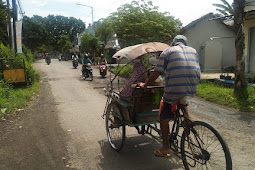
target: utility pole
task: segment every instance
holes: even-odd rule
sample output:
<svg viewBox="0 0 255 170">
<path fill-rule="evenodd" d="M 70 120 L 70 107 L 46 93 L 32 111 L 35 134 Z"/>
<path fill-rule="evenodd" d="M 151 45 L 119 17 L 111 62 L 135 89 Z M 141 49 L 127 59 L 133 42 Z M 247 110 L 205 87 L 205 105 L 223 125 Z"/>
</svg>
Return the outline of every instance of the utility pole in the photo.
<svg viewBox="0 0 255 170">
<path fill-rule="evenodd" d="M 76 3 L 76 5 L 85 6 L 91 8 L 92 18 L 92 27 L 94 22 L 93 11 L 93 7 L 91 6 L 86 5 L 82 4 Z"/>
<path fill-rule="evenodd" d="M 12 0 L 13 12 L 13 32 L 14 42 L 13 40 L 14 44 L 15 54 L 17 52 L 17 48 L 16 35 L 16 28 L 17 14 L 16 0 Z"/>
<path fill-rule="evenodd" d="M 7 0 L 7 8 L 8 18 L 8 22 L 9 36 L 10 47 L 12 50 L 12 35 L 11 22 L 10 9 L 10 5 L 9 0 Z"/>
</svg>

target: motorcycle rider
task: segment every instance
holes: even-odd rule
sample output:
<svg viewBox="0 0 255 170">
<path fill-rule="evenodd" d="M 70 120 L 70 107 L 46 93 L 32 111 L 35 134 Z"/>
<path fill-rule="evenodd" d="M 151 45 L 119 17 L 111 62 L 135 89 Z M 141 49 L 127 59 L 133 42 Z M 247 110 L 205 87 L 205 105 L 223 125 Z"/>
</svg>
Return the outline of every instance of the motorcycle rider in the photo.
<svg viewBox="0 0 255 170">
<path fill-rule="evenodd" d="M 75 53 L 72 55 L 73 67 L 75 67 L 74 65 L 74 61 L 75 62 L 78 62 L 78 58 L 79 59 L 77 54 Z M 77 63 L 77 64 L 78 64 L 79 63 Z"/>
<path fill-rule="evenodd" d="M 90 64 L 92 64 L 92 61 L 89 59 L 88 54 L 85 54 L 82 60 L 82 73 L 83 71 L 87 72 L 88 71 L 87 68 L 89 65 Z M 83 78 L 85 78 L 84 76 Z"/>
<path fill-rule="evenodd" d="M 107 69 L 107 64 L 106 66 L 107 63 L 105 59 L 103 54 L 101 54 L 101 57 L 98 62 L 99 68 L 99 74 L 104 77 L 106 75 Z"/>
<path fill-rule="evenodd" d="M 101 54 L 101 58 L 99 60 L 98 65 L 106 65 L 107 63 L 105 59 L 103 54 Z"/>
<path fill-rule="evenodd" d="M 45 56 L 45 61 L 47 64 L 51 62 L 51 57 L 49 53 L 46 53 Z"/>
</svg>

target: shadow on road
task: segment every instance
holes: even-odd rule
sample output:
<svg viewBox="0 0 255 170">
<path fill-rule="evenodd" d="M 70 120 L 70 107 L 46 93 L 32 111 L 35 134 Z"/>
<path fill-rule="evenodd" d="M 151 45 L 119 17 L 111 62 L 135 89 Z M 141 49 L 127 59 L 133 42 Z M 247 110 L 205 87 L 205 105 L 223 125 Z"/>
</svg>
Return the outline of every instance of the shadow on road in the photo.
<svg viewBox="0 0 255 170">
<path fill-rule="evenodd" d="M 155 140 L 145 135 L 140 135 L 138 136 L 130 137 L 126 138 L 125 144 L 123 149 L 119 152 L 114 151 L 110 146 L 108 140 L 103 140 L 99 141 L 101 148 L 102 155 L 99 159 L 98 169 L 162 169 L 160 170 L 167 169 L 183 169 L 182 160 L 176 156 L 171 152 L 172 157 L 166 158 L 156 157 L 153 153 L 153 151 L 161 147 L 161 144 Z"/>
</svg>

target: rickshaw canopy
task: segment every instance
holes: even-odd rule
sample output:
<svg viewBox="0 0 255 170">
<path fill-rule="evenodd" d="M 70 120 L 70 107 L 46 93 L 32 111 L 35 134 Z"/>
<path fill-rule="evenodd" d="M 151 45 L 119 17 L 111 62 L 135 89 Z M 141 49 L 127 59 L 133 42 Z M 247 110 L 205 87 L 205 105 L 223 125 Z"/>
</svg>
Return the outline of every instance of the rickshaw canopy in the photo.
<svg viewBox="0 0 255 170">
<path fill-rule="evenodd" d="M 130 61 L 131 61 L 139 57 L 140 56 L 150 53 L 154 53 L 161 52 L 170 47 L 169 46 L 169 45 L 164 43 L 158 42 L 148 42 L 150 43 L 145 43 L 132 46 L 127 47 L 122 49 L 113 55 L 112 57 L 118 59 L 126 58 Z"/>
</svg>

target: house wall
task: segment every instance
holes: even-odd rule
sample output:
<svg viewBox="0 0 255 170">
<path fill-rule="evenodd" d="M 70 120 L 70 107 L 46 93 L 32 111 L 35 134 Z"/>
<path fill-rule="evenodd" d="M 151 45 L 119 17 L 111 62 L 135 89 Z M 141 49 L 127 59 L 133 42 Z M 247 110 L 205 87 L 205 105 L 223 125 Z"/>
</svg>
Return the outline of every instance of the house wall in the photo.
<svg viewBox="0 0 255 170">
<path fill-rule="evenodd" d="M 191 46 L 196 49 L 199 55 L 200 59 L 200 63 L 201 71 L 204 72 L 220 72 L 222 71 L 221 67 L 225 68 L 236 65 L 235 64 L 235 48 L 234 39 L 235 35 L 234 31 L 225 25 L 220 21 L 218 20 L 214 20 L 208 21 L 208 19 L 204 19 L 206 20 L 199 21 L 197 24 L 190 28 L 186 30 L 181 34 L 185 35 L 188 39 L 188 45 Z M 217 42 L 218 45 L 214 46 L 208 50 L 208 46 L 211 42 L 212 41 Z M 220 55 L 218 51 L 217 51 L 220 46 L 222 51 L 221 54 L 222 56 L 217 56 Z M 216 63 L 222 63 L 216 67 L 215 66 Z M 212 37 L 219 37 L 212 40 L 211 40 Z M 208 61 L 213 62 L 211 66 L 210 65 Z M 218 60 L 222 60 L 223 61 L 218 61 Z"/>
<path fill-rule="evenodd" d="M 246 69 L 245 67 L 246 72 L 255 74 L 254 69 L 251 70 L 250 65 L 255 65 L 255 63 L 251 63 L 249 62 L 254 60 L 251 59 L 250 52 L 251 48 L 255 48 L 255 47 L 251 47 L 251 38 L 250 34 L 251 28 L 255 28 L 255 18 L 246 18 L 244 25 L 245 25 L 244 29 L 245 37 L 245 45 L 244 56 L 246 64 Z M 254 42 L 255 40 L 253 39 L 252 41 Z M 254 13 L 255 15 L 255 12 Z"/>
</svg>

